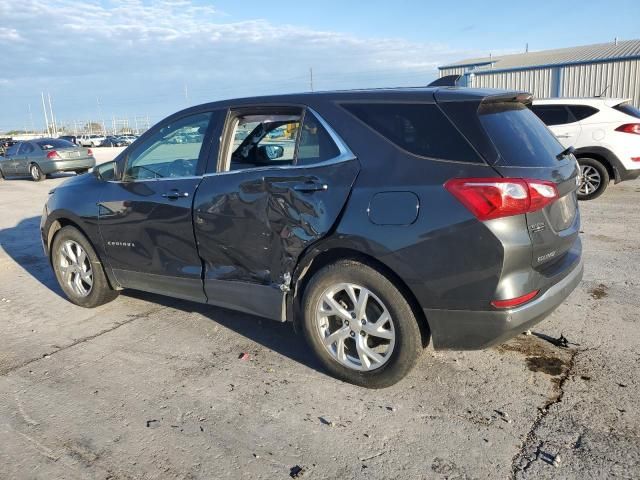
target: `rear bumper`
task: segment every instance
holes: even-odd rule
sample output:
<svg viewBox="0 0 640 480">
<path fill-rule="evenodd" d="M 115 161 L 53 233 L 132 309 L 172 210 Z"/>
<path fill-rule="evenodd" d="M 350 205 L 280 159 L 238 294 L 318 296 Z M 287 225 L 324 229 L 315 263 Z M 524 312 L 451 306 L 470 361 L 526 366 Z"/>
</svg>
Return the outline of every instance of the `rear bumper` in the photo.
<svg viewBox="0 0 640 480">
<path fill-rule="evenodd" d="M 541 296 L 521 307 L 503 311 L 470 311 L 423 309 L 430 327 L 434 348 L 439 349 L 472 350 L 485 348 L 501 343 L 526 330 L 548 316 L 553 310 L 559 306 L 581 281 L 584 267 L 581 258 L 569 274 L 545 291 Z"/>
<path fill-rule="evenodd" d="M 51 161 L 40 163 L 40 167 L 44 174 L 48 174 L 58 172 L 72 171 L 93 168 L 95 165 L 95 158 L 84 158 L 82 159 Z"/>
</svg>

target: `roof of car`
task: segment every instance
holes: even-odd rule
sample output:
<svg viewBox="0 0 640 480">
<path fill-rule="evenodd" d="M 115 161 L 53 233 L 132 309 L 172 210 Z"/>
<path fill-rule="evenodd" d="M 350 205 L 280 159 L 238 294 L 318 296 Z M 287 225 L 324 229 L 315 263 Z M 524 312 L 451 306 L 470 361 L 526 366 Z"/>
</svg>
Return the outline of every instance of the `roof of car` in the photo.
<svg viewBox="0 0 640 480">
<path fill-rule="evenodd" d="M 564 98 L 554 98 L 534 99 L 533 104 L 560 104 L 583 105 L 603 106 L 603 104 L 606 106 L 612 107 L 628 101 L 630 99 L 620 98 L 596 97 L 581 98 L 577 97 L 568 97 Z"/>
</svg>

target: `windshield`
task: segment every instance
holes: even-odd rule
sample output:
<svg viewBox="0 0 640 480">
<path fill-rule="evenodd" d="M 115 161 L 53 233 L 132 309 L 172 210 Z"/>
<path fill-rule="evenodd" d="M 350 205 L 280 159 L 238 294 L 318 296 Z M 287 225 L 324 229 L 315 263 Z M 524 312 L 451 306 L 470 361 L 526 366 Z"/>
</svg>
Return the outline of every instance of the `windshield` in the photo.
<svg viewBox="0 0 640 480">
<path fill-rule="evenodd" d="M 501 157 L 500 164 L 510 166 L 539 167 L 555 166 L 557 162 L 556 156 L 565 149 L 539 118 L 528 108 L 524 104 L 517 102 L 499 102 L 481 105 L 478 112 L 481 124 L 493 142 Z"/>
<path fill-rule="evenodd" d="M 46 140 L 38 141 L 37 143 L 42 150 L 50 150 L 56 148 L 72 148 L 76 147 L 76 145 L 66 140 L 60 139 L 48 139 Z"/>
</svg>

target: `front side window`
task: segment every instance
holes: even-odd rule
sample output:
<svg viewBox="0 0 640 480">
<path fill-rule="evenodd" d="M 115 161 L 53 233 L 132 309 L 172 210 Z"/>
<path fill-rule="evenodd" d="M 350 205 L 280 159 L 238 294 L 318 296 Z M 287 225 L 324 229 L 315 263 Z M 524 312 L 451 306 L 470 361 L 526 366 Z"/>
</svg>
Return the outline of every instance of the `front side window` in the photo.
<svg viewBox="0 0 640 480">
<path fill-rule="evenodd" d="M 142 143 L 136 146 L 128 156 L 124 172 L 124 179 L 130 181 L 174 177 L 187 177 L 196 175 L 197 167 L 205 135 L 208 128 L 212 112 L 207 112 L 181 118 L 161 127 Z"/>
</svg>

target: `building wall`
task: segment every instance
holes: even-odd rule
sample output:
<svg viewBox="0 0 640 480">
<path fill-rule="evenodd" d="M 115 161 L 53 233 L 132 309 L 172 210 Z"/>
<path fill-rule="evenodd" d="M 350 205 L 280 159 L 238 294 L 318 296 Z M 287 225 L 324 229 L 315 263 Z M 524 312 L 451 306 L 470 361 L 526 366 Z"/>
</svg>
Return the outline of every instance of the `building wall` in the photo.
<svg viewBox="0 0 640 480">
<path fill-rule="evenodd" d="M 467 74 L 467 86 L 482 88 L 493 88 L 523 90 L 533 93 L 537 98 L 556 97 L 590 97 L 598 95 L 613 97 L 631 98 L 634 105 L 640 108 L 640 59 L 581 64 L 577 65 L 568 65 L 545 68 L 531 68 L 519 70 L 505 71 L 477 70 L 464 72 L 464 68 L 446 69 L 440 71 L 440 76 L 455 74 Z M 473 80 L 470 85 L 469 76 L 470 72 L 474 74 Z M 609 88 L 603 93 L 607 85 Z"/>
<path fill-rule="evenodd" d="M 590 64 L 567 66 L 563 68 L 561 87 L 562 96 L 585 97 L 600 95 L 608 97 L 615 97 L 632 98 L 633 103 L 640 108 L 640 60 L 632 60 Z"/>
<path fill-rule="evenodd" d="M 482 74 L 476 73 L 473 82 L 473 86 L 477 88 L 493 88 L 522 90 L 532 93 L 537 97 L 548 97 L 552 96 L 552 69 L 547 68 L 543 69 L 533 69 Z"/>
</svg>

